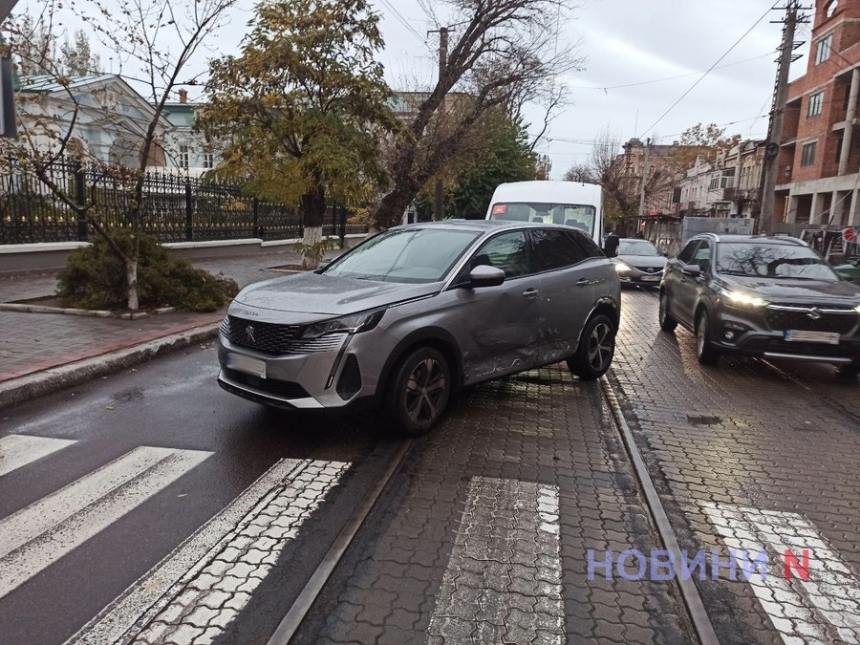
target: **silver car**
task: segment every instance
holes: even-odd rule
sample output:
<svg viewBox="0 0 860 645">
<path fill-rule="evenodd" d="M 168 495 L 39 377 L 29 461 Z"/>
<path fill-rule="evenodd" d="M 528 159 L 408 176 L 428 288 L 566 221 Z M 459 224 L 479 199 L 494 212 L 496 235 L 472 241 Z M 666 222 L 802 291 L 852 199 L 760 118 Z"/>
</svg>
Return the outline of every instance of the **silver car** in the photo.
<svg viewBox="0 0 860 645">
<path fill-rule="evenodd" d="M 612 360 L 620 310 L 620 285 L 614 266 L 586 234 L 566 227 L 523 223 L 454 220 L 441 223 L 417 224 L 391 229 L 366 241 L 318 271 L 268 280 L 243 289 L 230 306 L 219 336 L 220 386 L 229 392 L 268 405 L 291 409 L 382 408 L 404 434 L 416 435 L 431 429 L 444 413 L 452 392 L 457 388 L 566 360 L 571 371 L 583 379 L 596 379 L 606 372 Z"/>
</svg>

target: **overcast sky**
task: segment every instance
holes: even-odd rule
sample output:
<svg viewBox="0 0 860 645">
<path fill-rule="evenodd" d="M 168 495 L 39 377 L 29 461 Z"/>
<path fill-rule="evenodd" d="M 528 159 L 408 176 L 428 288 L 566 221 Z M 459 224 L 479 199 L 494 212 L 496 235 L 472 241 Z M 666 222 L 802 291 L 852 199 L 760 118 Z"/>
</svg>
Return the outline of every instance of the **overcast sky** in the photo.
<svg viewBox="0 0 860 645">
<path fill-rule="evenodd" d="M 570 19 L 561 23 L 561 41 L 582 41 L 580 53 L 586 60 L 583 71 L 558 80 L 569 88 L 569 102 L 560 110 L 539 150 L 550 155 L 556 179 L 573 163 L 586 163 L 596 134 L 608 127 L 621 141 L 634 137 L 656 136 L 658 143 L 672 143 L 685 128 L 700 122 L 726 124 L 728 134 L 738 133 L 745 137 L 765 137 L 775 74 L 775 51 L 779 44 L 781 25 L 769 22 L 782 16 L 774 11 L 765 16 L 775 0 L 583 0 Z M 397 89 L 414 89 L 414 82 L 429 84 L 435 79 L 437 35 L 424 35 L 435 26 L 416 0 L 371 0 L 383 17 L 382 28 L 387 47 L 381 56 L 390 83 Z M 245 24 L 253 15 L 254 0 L 241 0 L 229 24 L 219 35 L 216 49 L 222 53 L 235 52 L 246 30 Z M 758 20 L 758 25 L 729 53 L 719 67 L 709 74 L 672 112 L 656 123 L 663 113 Z M 206 58 L 218 52 L 204 52 L 195 63 L 196 72 L 206 68 Z M 804 72 L 806 63 L 805 57 L 793 68 L 793 77 Z M 801 26 L 797 39 L 807 40 L 811 26 Z M 543 112 L 534 109 L 527 114 L 532 121 L 540 121 Z M 21 0 L 19 8 L 29 5 L 33 11 L 40 0 Z"/>
</svg>

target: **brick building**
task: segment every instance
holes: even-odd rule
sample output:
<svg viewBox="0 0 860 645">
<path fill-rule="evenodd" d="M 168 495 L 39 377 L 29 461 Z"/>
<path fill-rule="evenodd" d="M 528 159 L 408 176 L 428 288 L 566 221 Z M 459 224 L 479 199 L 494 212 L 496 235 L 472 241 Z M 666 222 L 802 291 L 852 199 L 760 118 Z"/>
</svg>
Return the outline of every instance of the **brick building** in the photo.
<svg viewBox="0 0 860 645">
<path fill-rule="evenodd" d="M 860 224 L 860 138 L 856 134 L 858 98 L 860 94 L 860 0 L 817 0 L 806 74 L 790 84 L 782 134 L 782 145 L 778 158 L 778 176 L 774 220 L 797 224 L 803 223 L 835 226 Z"/>
</svg>

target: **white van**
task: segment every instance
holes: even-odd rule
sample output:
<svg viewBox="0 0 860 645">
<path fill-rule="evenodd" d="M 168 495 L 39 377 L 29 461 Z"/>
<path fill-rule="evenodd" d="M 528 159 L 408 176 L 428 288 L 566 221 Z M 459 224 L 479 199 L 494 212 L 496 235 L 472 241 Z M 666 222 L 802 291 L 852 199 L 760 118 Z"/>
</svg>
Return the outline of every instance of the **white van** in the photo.
<svg viewBox="0 0 860 645">
<path fill-rule="evenodd" d="M 559 224 L 578 228 L 588 233 L 597 244 L 602 247 L 603 227 L 602 190 L 599 185 L 586 183 L 559 181 L 528 181 L 500 184 L 494 192 L 486 217 L 487 220 L 522 221 Z"/>
</svg>

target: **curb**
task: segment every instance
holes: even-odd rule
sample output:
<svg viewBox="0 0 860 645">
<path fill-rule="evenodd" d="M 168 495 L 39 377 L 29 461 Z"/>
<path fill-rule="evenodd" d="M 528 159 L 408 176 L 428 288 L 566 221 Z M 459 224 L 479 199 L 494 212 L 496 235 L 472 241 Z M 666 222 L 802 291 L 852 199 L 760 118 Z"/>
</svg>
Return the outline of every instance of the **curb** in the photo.
<svg viewBox="0 0 860 645">
<path fill-rule="evenodd" d="M 220 323 L 212 323 L 174 334 L 116 351 L 89 358 L 0 383 L 0 410 L 32 399 L 85 383 L 94 379 L 121 371 L 159 357 L 217 337 Z"/>
</svg>

